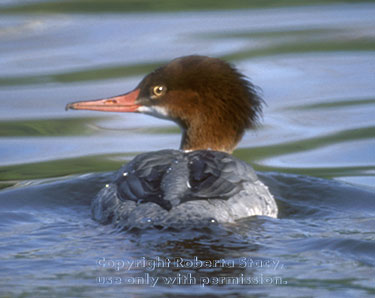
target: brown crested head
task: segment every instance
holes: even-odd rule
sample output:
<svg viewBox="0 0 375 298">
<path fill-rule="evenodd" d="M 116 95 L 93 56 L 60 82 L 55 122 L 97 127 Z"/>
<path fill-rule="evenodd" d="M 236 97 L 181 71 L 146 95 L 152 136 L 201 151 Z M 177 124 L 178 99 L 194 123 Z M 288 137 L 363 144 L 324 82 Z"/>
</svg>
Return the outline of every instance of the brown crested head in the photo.
<svg viewBox="0 0 375 298">
<path fill-rule="evenodd" d="M 97 100 L 75 102 L 67 105 L 66 109 L 75 109 L 120 112 L 140 112 L 175 121 L 182 128 L 183 134 L 181 142 L 181 149 L 188 150 L 210 149 L 219 151 L 232 152 L 246 130 L 255 126 L 260 116 L 263 102 L 257 94 L 253 85 L 240 73 L 232 66 L 226 62 L 216 58 L 195 55 L 178 58 L 163 66 L 146 76 L 134 90 L 126 94 L 114 97 Z"/>
<path fill-rule="evenodd" d="M 137 87 L 140 91 L 137 103 L 142 106 L 137 111 L 175 120 L 183 130 L 183 137 L 181 143 L 181 149 L 188 150 L 209 149 L 221 151 L 232 152 L 235 147 L 240 140 L 245 130 L 255 126 L 261 113 L 262 101 L 255 91 L 254 86 L 240 73 L 231 65 L 219 59 L 203 56 L 186 56 L 174 60 L 146 76 Z"/>
</svg>

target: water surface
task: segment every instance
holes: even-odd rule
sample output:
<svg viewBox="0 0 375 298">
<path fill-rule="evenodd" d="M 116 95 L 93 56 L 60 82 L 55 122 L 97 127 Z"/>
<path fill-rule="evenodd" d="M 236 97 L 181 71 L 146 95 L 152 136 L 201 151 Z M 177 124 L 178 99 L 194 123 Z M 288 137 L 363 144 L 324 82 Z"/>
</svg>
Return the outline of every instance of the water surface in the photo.
<svg viewBox="0 0 375 298">
<path fill-rule="evenodd" d="M 114 10 L 116 0 L 109 2 L 106 9 L 82 9 L 83 1 L 59 6 L 59 1 L 19 1 L 15 4 L 8 1 L 0 4 L 0 199 L 1 203 L 0 238 L 0 292 L 4 296 L 61 297 L 126 296 L 133 297 L 189 295 L 266 296 L 370 297 L 375 294 L 375 150 L 374 128 L 375 80 L 375 5 L 371 3 L 333 4 L 318 6 L 251 7 L 239 10 L 193 10 L 170 12 L 131 9 L 127 6 Z M 111 226 L 103 226 L 91 220 L 89 204 L 98 190 L 111 180 L 116 169 L 139 153 L 179 147 L 179 129 L 172 123 L 142 115 L 74 111 L 64 112 L 64 105 L 69 102 L 115 95 L 131 90 L 147 72 L 175 57 L 198 54 L 220 57 L 233 63 L 259 87 L 266 102 L 262 127 L 246 134 L 234 155 L 252 164 L 277 199 L 280 210 L 279 219 L 260 217 L 244 219 L 233 225 L 213 226 L 198 230 L 188 228 L 184 231 L 117 231 Z M 154 260 L 158 257 L 164 261 L 153 269 L 143 264 L 141 260 Z M 137 268 L 120 267 L 130 261 L 139 261 Z M 216 262 L 216 266 L 200 266 L 200 260 Z M 240 1 L 230 8 L 244 8 Z M 168 278 L 180 277 L 170 286 Z"/>
</svg>

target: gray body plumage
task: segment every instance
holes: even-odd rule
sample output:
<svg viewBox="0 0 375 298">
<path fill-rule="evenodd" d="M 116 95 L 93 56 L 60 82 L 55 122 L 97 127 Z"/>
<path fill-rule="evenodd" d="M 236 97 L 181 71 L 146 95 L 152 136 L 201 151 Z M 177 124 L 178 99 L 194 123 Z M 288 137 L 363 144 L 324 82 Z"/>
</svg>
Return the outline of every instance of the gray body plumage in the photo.
<svg viewBox="0 0 375 298">
<path fill-rule="evenodd" d="M 119 171 L 114 181 L 101 190 L 93 201 L 91 207 L 93 218 L 103 224 L 112 222 L 117 226 L 123 228 L 156 226 L 157 227 L 180 227 L 196 225 L 200 226 L 214 222 L 222 223 L 231 222 L 241 218 L 257 215 L 276 217 L 278 212 L 276 202 L 266 186 L 260 181 L 250 165 L 224 152 L 205 150 L 187 152 L 176 150 L 163 150 L 155 152 L 142 154 L 137 156 Z"/>
</svg>

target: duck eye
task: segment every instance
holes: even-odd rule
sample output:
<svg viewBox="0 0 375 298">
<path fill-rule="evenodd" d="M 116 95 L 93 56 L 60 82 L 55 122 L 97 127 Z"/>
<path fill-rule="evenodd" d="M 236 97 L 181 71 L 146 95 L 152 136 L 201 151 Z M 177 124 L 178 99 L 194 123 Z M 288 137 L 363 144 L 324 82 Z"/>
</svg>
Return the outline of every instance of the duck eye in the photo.
<svg viewBox="0 0 375 298">
<path fill-rule="evenodd" d="M 166 87 L 164 86 L 159 85 L 154 87 L 153 88 L 153 93 L 155 96 L 159 96 L 164 95 L 166 91 Z"/>
</svg>

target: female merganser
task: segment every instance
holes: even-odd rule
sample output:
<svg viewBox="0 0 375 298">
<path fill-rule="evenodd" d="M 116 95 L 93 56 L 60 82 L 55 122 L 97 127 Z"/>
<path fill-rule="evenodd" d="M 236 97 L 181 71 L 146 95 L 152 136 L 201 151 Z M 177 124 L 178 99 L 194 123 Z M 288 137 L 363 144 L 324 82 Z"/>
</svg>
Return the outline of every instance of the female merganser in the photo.
<svg viewBox="0 0 375 298">
<path fill-rule="evenodd" d="M 266 187 L 258 178 L 250 165 L 229 155 L 242 137 L 246 129 L 255 125 L 261 112 L 262 101 L 256 93 L 252 84 L 232 66 L 219 59 L 202 56 L 186 56 L 174 60 L 146 76 L 134 90 L 123 95 L 99 100 L 74 102 L 67 105 L 66 109 L 145 113 L 176 122 L 183 129 L 180 150 L 165 150 L 138 155 L 121 169 L 112 183 L 108 184 L 98 193 L 91 206 L 93 218 L 103 224 L 111 222 L 120 227 L 172 227 L 231 222 L 241 218 L 257 215 L 276 217 L 278 210 L 275 200 Z"/>
</svg>

